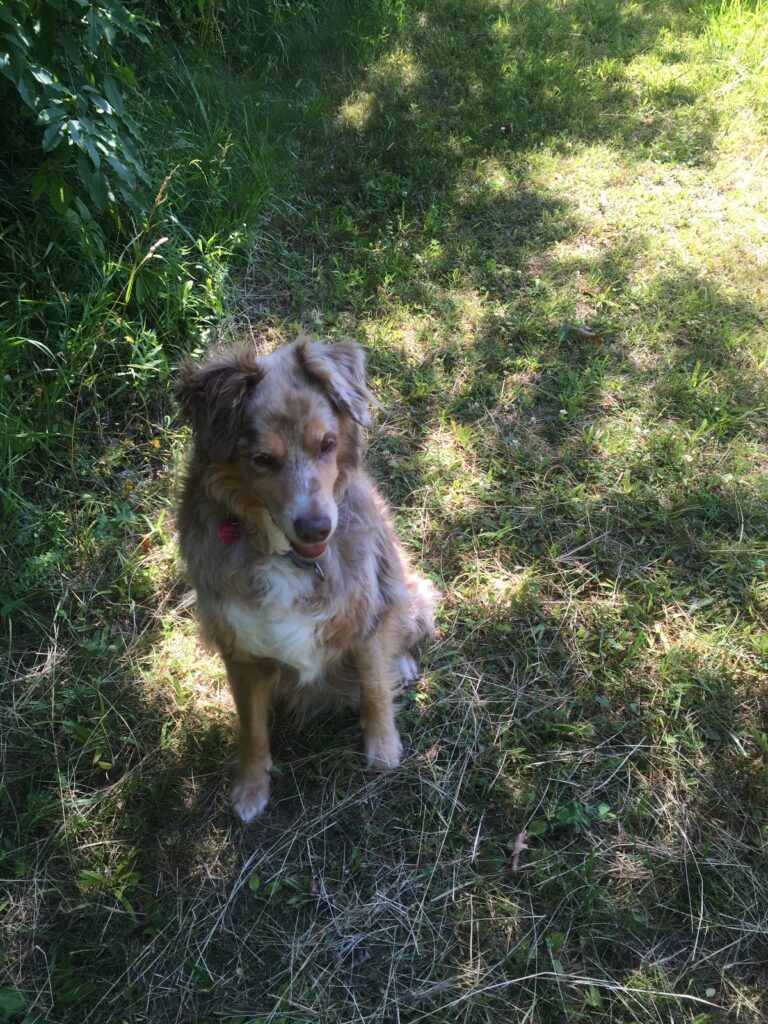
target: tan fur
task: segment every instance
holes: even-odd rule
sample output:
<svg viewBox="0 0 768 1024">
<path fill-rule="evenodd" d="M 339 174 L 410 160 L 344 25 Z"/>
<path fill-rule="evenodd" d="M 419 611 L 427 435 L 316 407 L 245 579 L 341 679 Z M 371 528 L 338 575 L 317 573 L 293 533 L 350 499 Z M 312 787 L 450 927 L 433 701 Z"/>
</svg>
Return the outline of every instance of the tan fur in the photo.
<svg viewBox="0 0 768 1024">
<path fill-rule="evenodd" d="M 201 628 L 223 655 L 240 722 L 239 766 L 231 797 L 236 811 L 247 822 L 266 808 L 270 784 L 268 712 L 273 699 L 304 711 L 321 702 L 359 703 L 368 766 L 386 770 L 399 764 L 402 748 L 392 700 L 400 681 L 404 654 L 433 630 L 437 592 L 429 582 L 413 574 L 393 530 L 386 505 L 362 466 L 362 426 L 370 425 L 363 353 L 351 344 L 330 346 L 304 339 L 259 359 L 250 348 L 212 355 L 203 366 L 183 366 L 177 390 L 180 407 L 193 426 L 195 445 L 179 514 L 181 550 L 196 591 Z M 236 518 L 242 535 L 227 545 L 216 534 L 220 521 Z M 326 524 L 330 535 L 308 543 L 301 533 L 308 522 Z M 325 579 L 287 557 L 289 546 L 311 565 L 316 559 Z"/>
</svg>

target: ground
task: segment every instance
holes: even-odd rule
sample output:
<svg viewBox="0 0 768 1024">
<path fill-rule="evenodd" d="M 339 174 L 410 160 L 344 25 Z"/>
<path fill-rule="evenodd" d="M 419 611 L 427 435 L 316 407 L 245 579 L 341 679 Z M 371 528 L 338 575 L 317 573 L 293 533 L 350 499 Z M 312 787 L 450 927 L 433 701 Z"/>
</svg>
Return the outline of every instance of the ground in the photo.
<svg viewBox="0 0 768 1024">
<path fill-rule="evenodd" d="M 2 486 L 15 511 L 4 537 L 6 662 L 1 1021 L 365 1022 L 762 1021 L 768 1013 L 767 950 L 768 446 L 768 11 L 762 3 L 589 0 L 395 0 L 368 7 L 314 5 L 309 36 L 257 73 L 239 51 L 198 56 L 177 99 L 170 197 L 191 179 L 216 216 L 250 188 L 239 225 L 185 242 L 151 218 L 126 266 L 156 304 L 165 300 L 162 245 L 145 265 L 139 260 L 166 230 L 191 270 L 175 335 L 128 308 L 120 267 L 104 264 L 102 290 L 52 301 L 42 323 L 18 303 L 19 335 L 37 340 L 33 369 L 8 368 L 4 414 L 12 432 Z M 173 506 L 189 438 L 174 417 L 168 386 L 179 358 L 222 335 L 249 334 L 260 347 L 291 339 L 299 328 L 363 344 L 380 409 L 368 456 L 410 552 L 444 594 L 435 641 L 423 650 L 423 676 L 400 702 L 405 763 L 390 775 L 366 771 L 354 715 L 274 724 L 275 798 L 264 818 L 244 828 L 228 807 L 234 720 L 219 660 L 200 646 L 174 539 Z"/>
</svg>

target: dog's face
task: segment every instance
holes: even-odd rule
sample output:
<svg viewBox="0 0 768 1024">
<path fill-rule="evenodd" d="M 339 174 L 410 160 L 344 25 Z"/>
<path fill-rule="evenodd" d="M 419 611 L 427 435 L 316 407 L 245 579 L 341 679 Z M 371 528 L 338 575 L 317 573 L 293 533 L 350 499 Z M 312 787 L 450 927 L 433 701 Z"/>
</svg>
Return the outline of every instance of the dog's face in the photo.
<svg viewBox="0 0 768 1024">
<path fill-rule="evenodd" d="M 365 385 L 363 352 L 349 344 L 332 346 L 301 340 L 266 357 L 257 359 L 253 351 L 234 351 L 213 358 L 202 367 L 184 366 L 176 392 L 182 408 L 192 423 L 198 445 L 210 460 L 226 468 L 228 481 L 269 515 L 297 552 L 307 558 L 319 558 L 329 542 L 338 523 L 338 500 L 343 492 L 348 470 L 359 462 L 361 450 L 361 425 L 370 425 L 367 404 L 372 399 Z"/>
</svg>

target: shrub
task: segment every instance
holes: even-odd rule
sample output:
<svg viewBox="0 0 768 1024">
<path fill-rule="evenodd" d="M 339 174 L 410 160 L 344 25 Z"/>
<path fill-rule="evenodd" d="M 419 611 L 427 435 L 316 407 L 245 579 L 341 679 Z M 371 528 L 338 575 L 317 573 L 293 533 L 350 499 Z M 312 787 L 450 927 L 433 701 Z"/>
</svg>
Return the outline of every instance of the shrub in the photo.
<svg viewBox="0 0 768 1024">
<path fill-rule="evenodd" d="M 146 205 L 142 187 L 148 178 L 138 151 L 139 129 L 127 111 L 122 94 L 137 85 L 131 68 L 121 60 L 125 45 L 147 45 L 146 20 L 115 0 L 5 0 L 0 9 L 0 72 L 15 86 L 21 118 L 37 126 L 43 157 L 33 178 L 31 194 L 34 201 L 46 194 L 55 210 L 64 213 L 77 192 L 90 208 L 101 212 L 116 207 L 121 199 L 139 211 Z"/>
</svg>

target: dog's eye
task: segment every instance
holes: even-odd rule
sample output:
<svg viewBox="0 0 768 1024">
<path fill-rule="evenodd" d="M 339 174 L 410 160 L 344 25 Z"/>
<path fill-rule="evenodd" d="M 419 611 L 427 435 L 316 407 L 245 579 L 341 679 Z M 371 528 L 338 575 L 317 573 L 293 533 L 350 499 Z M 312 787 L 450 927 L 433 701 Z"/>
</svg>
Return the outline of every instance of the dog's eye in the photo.
<svg viewBox="0 0 768 1024">
<path fill-rule="evenodd" d="M 275 460 L 274 456 L 264 453 L 257 453 L 252 456 L 252 461 L 258 468 L 272 468 L 275 464 Z"/>
<path fill-rule="evenodd" d="M 322 441 L 320 447 L 321 454 L 326 454 L 331 451 L 336 447 L 336 438 L 332 435 L 327 435 Z"/>
</svg>

